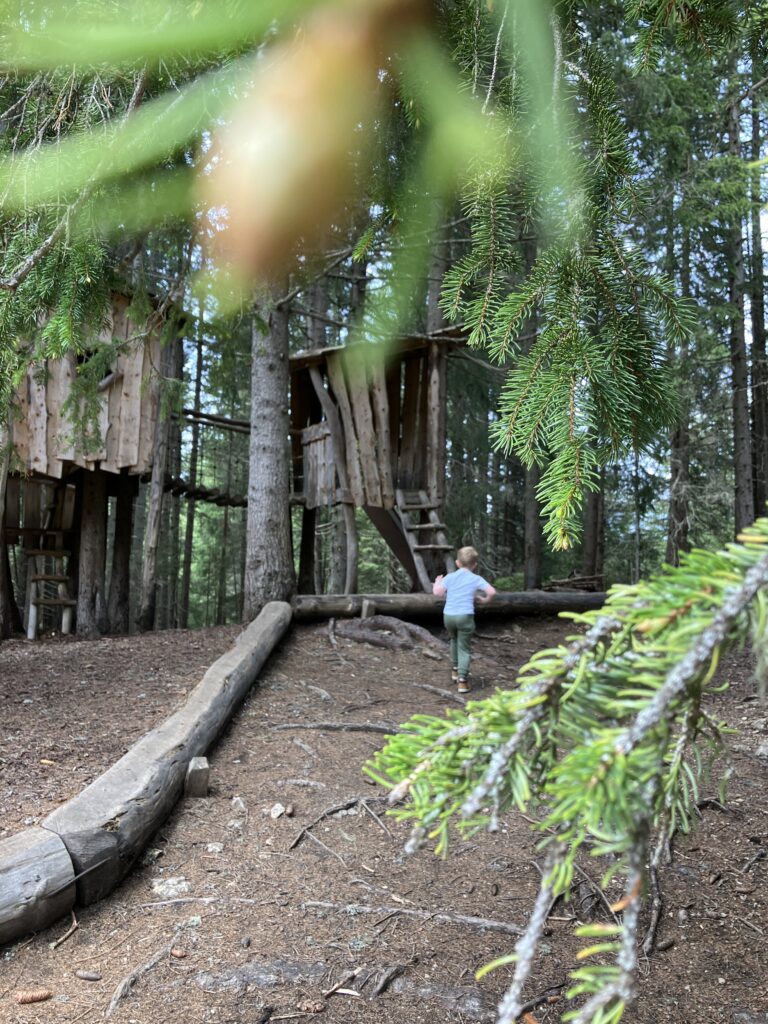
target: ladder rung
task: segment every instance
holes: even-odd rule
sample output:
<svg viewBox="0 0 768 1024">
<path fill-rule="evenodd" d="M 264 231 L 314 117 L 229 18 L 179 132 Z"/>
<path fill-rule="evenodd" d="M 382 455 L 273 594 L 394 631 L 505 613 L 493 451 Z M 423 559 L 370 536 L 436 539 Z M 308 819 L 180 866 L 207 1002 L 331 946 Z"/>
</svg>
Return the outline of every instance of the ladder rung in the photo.
<svg viewBox="0 0 768 1024">
<path fill-rule="evenodd" d="M 410 504 L 404 504 L 399 506 L 400 510 L 405 512 L 414 511 L 430 511 L 439 508 L 438 504 L 428 503 L 426 504 L 420 504 L 416 505 Z"/>
<path fill-rule="evenodd" d="M 47 574 L 34 574 L 31 578 L 33 582 L 42 581 L 68 583 L 69 577 L 65 575 Z"/>
<path fill-rule="evenodd" d="M 435 551 L 448 551 L 452 550 L 451 545 L 435 544 L 426 544 L 422 545 L 414 545 L 413 550 L 416 551 L 428 550 Z"/>
<path fill-rule="evenodd" d="M 424 524 L 409 524 L 405 526 L 405 529 L 409 531 L 430 530 L 442 530 L 446 529 L 446 525 L 441 523 L 428 523 Z"/>
<path fill-rule="evenodd" d="M 38 557 L 46 556 L 54 558 L 63 558 L 70 555 L 70 551 L 63 549 L 49 550 L 51 549 L 24 549 L 24 553 L 29 556 Z"/>
<path fill-rule="evenodd" d="M 29 602 L 38 606 L 77 606 L 77 600 L 72 598 L 39 598 Z"/>
</svg>

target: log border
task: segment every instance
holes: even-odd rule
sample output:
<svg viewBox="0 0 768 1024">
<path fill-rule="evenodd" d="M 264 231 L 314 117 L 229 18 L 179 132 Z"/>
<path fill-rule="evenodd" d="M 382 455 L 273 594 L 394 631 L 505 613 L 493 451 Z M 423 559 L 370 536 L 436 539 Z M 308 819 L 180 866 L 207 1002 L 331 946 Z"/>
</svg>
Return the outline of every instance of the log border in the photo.
<svg viewBox="0 0 768 1024">
<path fill-rule="evenodd" d="M 284 602 L 270 602 L 238 637 L 233 647 L 210 666 L 181 708 L 141 738 L 122 758 L 81 792 L 48 815 L 41 824 L 0 841 L 0 946 L 52 924 L 76 905 L 91 904 L 110 893 L 130 869 L 152 835 L 162 825 L 181 794 L 190 759 L 206 754 L 249 691 L 265 662 L 291 625 L 292 607 Z"/>
</svg>

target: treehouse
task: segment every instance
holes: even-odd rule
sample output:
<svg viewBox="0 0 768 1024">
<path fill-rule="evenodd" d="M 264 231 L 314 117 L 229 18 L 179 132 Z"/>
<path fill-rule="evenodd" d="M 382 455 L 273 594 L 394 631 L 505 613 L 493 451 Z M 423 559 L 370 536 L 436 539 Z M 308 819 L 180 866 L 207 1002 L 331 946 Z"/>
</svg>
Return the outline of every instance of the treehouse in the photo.
<svg viewBox="0 0 768 1024">
<path fill-rule="evenodd" d="M 70 632 L 74 607 L 84 631 L 127 630 L 128 573 L 133 503 L 140 477 L 153 469 L 159 440 L 160 366 L 167 363 L 174 344 L 161 349 L 159 325 L 138 324 L 131 318 L 128 297 L 114 293 L 109 320 L 99 339 L 114 346 L 115 355 L 96 392 L 98 428 L 91 439 L 75 436 L 72 425 L 80 399 L 77 387 L 78 368 L 90 356 L 71 353 L 30 366 L 18 391 L 11 426 L 12 460 L 6 492 L 4 543 L 22 544 L 26 559 L 25 625 L 30 639 L 36 635 L 40 610 L 48 605 L 62 610 L 62 632 Z M 107 498 L 116 496 L 116 529 L 113 550 L 109 610 L 104 589 L 106 546 Z"/>
<path fill-rule="evenodd" d="M 389 346 L 366 344 L 301 353 L 291 358 L 291 432 L 294 502 L 304 506 L 299 581 L 311 580 L 316 509 L 339 504 L 343 510 L 347 543 L 347 593 L 354 592 L 357 556 L 354 507 L 363 508 L 410 576 L 414 590 L 431 591 L 431 578 L 453 566 L 441 514 L 445 485 L 447 353 L 456 342 L 429 337 L 403 339 Z"/>
</svg>

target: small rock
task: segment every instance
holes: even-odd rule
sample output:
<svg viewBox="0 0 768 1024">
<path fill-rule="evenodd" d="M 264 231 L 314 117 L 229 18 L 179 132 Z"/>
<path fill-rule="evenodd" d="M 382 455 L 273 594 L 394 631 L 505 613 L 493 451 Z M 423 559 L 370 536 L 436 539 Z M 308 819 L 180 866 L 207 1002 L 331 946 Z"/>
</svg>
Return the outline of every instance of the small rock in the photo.
<svg viewBox="0 0 768 1024">
<path fill-rule="evenodd" d="M 768 758 L 768 743 L 764 743 L 757 747 L 756 753 L 760 757 Z"/>
<path fill-rule="evenodd" d="M 23 699 L 22 704 L 26 705 L 30 705 L 34 703 L 33 699 L 28 698 L 24 698 L 26 699 Z"/>
<path fill-rule="evenodd" d="M 159 848 L 148 848 L 143 855 L 141 862 L 143 866 L 149 866 L 153 864 L 163 855 L 164 851 Z"/>
<path fill-rule="evenodd" d="M 245 948 L 249 948 L 251 945 L 251 937 L 243 937 L 240 942 L 241 947 Z"/>
<path fill-rule="evenodd" d="M 189 928 L 196 928 L 200 926 L 202 922 L 202 919 L 200 915 L 194 915 L 189 918 L 183 923 L 182 927 Z"/>
<path fill-rule="evenodd" d="M 172 947 L 170 951 L 170 955 L 175 958 L 180 959 L 186 958 L 187 954 L 186 950 L 181 947 Z"/>
<path fill-rule="evenodd" d="M 230 819 L 227 824 L 228 828 L 234 831 L 238 831 L 242 830 L 243 826 L 242 820 L 238 819 Z"/>
<path fill-rule="evenodd" d="M 224 849 L 224 844 L 217 842 L 212 842 L 207 844 L 206 848 L 206 852 L 213 854 L 221 854 Z"/>
<path fill-rule="evenodd" d="M 290 818 L 294 816 L 294 808 L 292 804 L 288 804 L 285 809 L 285 816 Z"/>
<path fill-rule="evenodd" d="M 285 814 L 286 810 L 285 806 L 281 803 L 277 802 L 271 807 L 270 812 L 270 817 L 274 820 L 278 819 Z"/>
<path fill-rule="evenodd" d="M 240 796 L 236 796 L 232 798 L 231 805 L 234 810 L 238 812 L 245 813 L 247 809 L 244 801 Z"/>
<path fill-rule="evenodd" d="M 151 886 L 152 890 L 155 894 L 164 898 L 174 898 L 190 891 L 191 886 L 184 876 L 176 876 L 165 879 L 156 879 L 151 882 Z"/>
</svg>

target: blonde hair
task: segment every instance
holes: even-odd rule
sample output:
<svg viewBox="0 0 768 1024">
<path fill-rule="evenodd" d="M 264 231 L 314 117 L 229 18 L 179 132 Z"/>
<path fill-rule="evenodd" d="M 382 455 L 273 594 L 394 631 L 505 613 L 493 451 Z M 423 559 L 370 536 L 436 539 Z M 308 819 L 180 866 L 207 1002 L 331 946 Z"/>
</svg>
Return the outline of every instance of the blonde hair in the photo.
<svg viewBox="0 0 768 1024">
<path fill-rule="evenodd" d="M 461 547 L 457 552 L 456 561 L 463 567 L 468 568 L 477 565 L 478 557 L 478 552 L 474 547 L 470 546 Z"/>
</svg>

